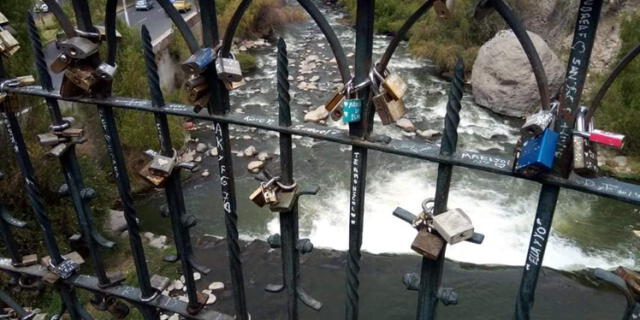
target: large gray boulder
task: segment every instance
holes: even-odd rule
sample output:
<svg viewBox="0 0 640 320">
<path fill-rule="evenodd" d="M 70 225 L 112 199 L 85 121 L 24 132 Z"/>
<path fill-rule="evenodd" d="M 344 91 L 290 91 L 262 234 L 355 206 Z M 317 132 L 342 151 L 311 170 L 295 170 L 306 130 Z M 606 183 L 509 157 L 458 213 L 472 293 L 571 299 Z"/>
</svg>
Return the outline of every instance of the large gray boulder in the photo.
<svg viewBox="0 0 640 320">
<path fill-rule="evenodd" d="M 540 108 L 540 100 L 538 88 L 529 61 L 516 37 L 511 30 L 503 30 L 498 33 L 481 47 L 472 69 L 471 81 L 473 89 L 473 93 L 476 103 L 498 113 L 509 116 L 522 117 Z M 551 95 L 557 93 L 562 83 L 565 67 L 541 37 L 531 32 L 528 32 L 539 54 L 547 75 Z"/>
</svg>

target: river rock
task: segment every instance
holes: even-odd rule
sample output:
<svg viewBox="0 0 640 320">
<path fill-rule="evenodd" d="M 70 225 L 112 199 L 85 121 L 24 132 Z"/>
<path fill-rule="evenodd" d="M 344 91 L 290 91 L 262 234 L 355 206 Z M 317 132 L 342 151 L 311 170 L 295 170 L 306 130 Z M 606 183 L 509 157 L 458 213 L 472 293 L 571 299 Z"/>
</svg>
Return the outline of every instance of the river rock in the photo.
<svg viewBox="0 0 640 320">
<path fill-rule="evenodd" d="M 202 275 L 198 272 L 194 272 L 193 275 L 194 280 L 197 281 L 201 279 Z"/>
<path fill-rule="evenodd" d="M 177 290 L 182 290 L 184 286 L 184 283 L 182 281 L 178 280 L 174 280 L 173 285 L 174 289 Z"/>
<path fill-rule="evenodd" d="M 436 130 L 430 129 L 426 129 L 428 130 L 417 130 L 416 133 L 420 136 L 426 138 L 432 138 L 441 134 L 441 132 Z"/>
<path fill-rule="evenodd" d="M 205 304 L 208 305 L 214 304 L 216 302 L 217 298 L 213 293 L 207 293 L 207 300 Z"/>
<path fill-rule="evenodd" d="M 266 152 L 261 152 L 257 154 L 257 159 L 261 161 L 265 161 L 271 158 L 271 156 Z"/>
<path fill-rule="evenodd" d="M 106 227 L 112 234 L 116 234 L 125 230 L 126 230 L 127 226 L 123 211 L 115 210 L 108 210 L 108 216 L 107 220 Z"/>
<path fill-rule="evenodd" d="M 394 124 L 398 127 L 407 132 L 412 132 L 416 131 L 416 127 L 414 125 L 411 120 L 405 118 L 401 118 Z"/>
<path fill-rule="evenodd" d="M 207 145 L 203 143 L 198 143 L 196 146 L 196 151 L 201 153 L 206 151 L 207 149 Z"/>
<path fill-rule="evenodd" d="M 253 161 L 249 162 L 247 167 L 250 172 L 255 173 L 259 172 L 262 167 L 263 167 L 265 163 L 266 162 L 257 160 L 258 161 Z"/>
<path fill-rule="evenodd" d="M 640 238 L 640 230 L 633 230 L 634 235 Z"/>
<path fill-rule="evenodd" d="M 202 156 L 197 156 L 194 160 L 194 162 L 200 163 L 202 160 Z"/>
<path fill-rule="evenodd" d="M 208 287 L 208 289 L 213 291 L 214 290 L 221 290 L 225 287 L 223 282 L 212 282 Z"/>
<path fill-rule="evenodd" d="M 309 80 L 311 82 L 315 82 L 319 81 L 320 77 L 317 75 L 312 76 Z"/>
<path fill-rule="evenodd" d="M 474 98 L 477 103 L 495 112 L 509 116 L 522 117 L 540 108 L 540 100 L 538 88 L 529 61 L 516 37 L 511 30 L 504 30 L 499 32 L 481 47 L 473 66 L 471 80 Z M 554 95 L 559 89 L 563 81 L 565 67 L 541 37 L 534 33 L 528 32 L 540 56 L 549 83 L 550 95 Z"/>
<path fill-rule="evenodd" d="M 166 244 L 167 240 L 168 240 L 167 236 L 163 235 L 161 235 L 149 240 L 149 246 L 153 248 L 160 249 L 164 249 L 167 247 Z"/>
<path fill-rule="evenodd" d="M 174 314 L 169 317 L 168 320 L 179 320 L 180 318 L 180 316 L 179 315 L 174 313 Z M 185 296 L 180 296 L 179 299 L 180 300 L 184 302 L 188 302 L 188 298 Z"/>
<path fill-rule="evenodd" d="M 214 148 L 211 148 L 210 153 L 210 155 L 214 157 L 218 156 L 218 151 L 216 147 L 212 147 Z"/>
<path fill-rule="evenodd" d="M 163 314 L 160 316 L 160 320 L 168 320 L 169 316 L 165 314 Z"/>
<path fill-rule="evenodd" d="M 210 173 L 208 169 L 206 170 L 204 170 L 201 174 L 202 177 L 207 177 L 211 174 Z"/>
<path fill-rule="evenodd" d="M 329 112 L 325 109 L 324 105 L 322 105 L 318 107 L 317 108 L 310 111 L 305 114 L 304 119 L 305 122 L 313 122 L 317 123 L 322 120 L 326 120 L 329 116 Z"/>
<path fill-rule="evenodd" d="M 248 157 L 253 157 L 257 152 L 256 148 L 252 145 L 248 147 L 244 150 L 244 155 Z"/>
</svg>

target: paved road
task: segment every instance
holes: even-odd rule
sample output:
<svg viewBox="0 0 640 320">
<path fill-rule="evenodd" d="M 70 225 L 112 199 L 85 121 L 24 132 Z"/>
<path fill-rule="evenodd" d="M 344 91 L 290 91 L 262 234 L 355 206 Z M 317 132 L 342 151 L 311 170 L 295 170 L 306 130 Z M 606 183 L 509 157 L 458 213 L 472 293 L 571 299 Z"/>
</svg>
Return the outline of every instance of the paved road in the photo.
<svg viewBox="0 0 640 320">
<path fill-rule="evenodd" d="M 147 11 L 136 11 L 133 5 L 127 9 L 130 25 L 139 29 L 145 24 L 150 31 L 152 39 L 155 39 L 171 29 L 172 24 L 169 18 L 162 9 L 159 4 L 154 3 L 154 7 Z M 55 46 L 55 42 L 50 42 L 45 47 L 45 58 L 49 66 L 59 53 Z M 62 73 L 56 74 L 50 72 L 52 79 L 54 90 L 58 90 L 62 80 Z M 191 14 L 197 8 L 194 6 L 192 10 L 181 15 L 184 17 Z M 117 17 L 124 20 L 124 12 L 120 12 Z"/>
</svg>

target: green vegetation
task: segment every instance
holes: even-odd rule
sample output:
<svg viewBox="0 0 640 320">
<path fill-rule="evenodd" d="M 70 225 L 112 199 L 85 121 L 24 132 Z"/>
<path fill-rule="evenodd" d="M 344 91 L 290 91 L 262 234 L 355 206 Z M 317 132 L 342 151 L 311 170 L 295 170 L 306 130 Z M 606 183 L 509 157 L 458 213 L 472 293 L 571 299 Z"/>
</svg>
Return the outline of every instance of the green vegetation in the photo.
<svg viewBox="0 0 640 320">
<path fill-rule="evenodd" d="M 599 109 L 596 114 L 597 124 L 599 127 L 616 132 L 624 132 L 627 136 L 627 142 L 623 151 L 624 154 L 640 157 L 640 117 L 640 77 L 640 58 L 635 58 L 619 76 L 612 85 L 605 96 Z M 619 60 L 634 47 L 640 43 L 640 12 L 629 13 L 622 23 L 621 37 L 623 44 L 617 59 Z M 593 95 L 595 95 L 597 90 L 593 90 Z M 593 87 L 598 89 L 600 84 Z M 600 81 L 604 80 L 603 76 Z"/>
<path fill-rule="evenodd" d="M 466 71 L 470 72 L 480 46 L 494 35 L 496 31 L 504 28 L 504 24 L 500 18 L 493 15 L 482 20 L 475 20 L 471 15 L 476 1 L 456 1 L 450 18 L 446 19 L 438 17 L 433 9 L 429 10 L 413 27 L 409 32 L 408 38 L 410 51 L 417 56 L 430 59 L 443 74 L 452 70 L 458 57 L 462 57 L 465 62 Z M 390 0 L 378 0 L 374 11 L 376 15 L 375 28 L 378 33 L 395 34 L 404 23 L 406 19 L 425 2 L 420 0 L 394 1 Z M 340 0 L 350 14 L 352 21 L 355 16 L 356 0 Z"/>
</svg>

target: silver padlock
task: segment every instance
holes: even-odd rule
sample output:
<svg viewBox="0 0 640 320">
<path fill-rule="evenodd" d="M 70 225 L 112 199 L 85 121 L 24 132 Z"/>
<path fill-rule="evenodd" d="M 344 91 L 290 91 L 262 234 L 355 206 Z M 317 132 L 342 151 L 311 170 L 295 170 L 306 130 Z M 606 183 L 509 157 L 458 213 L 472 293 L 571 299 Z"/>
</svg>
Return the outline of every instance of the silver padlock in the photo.
<svg viewBox="0 0 640 320">
<path fill-rule="evenodd" d="M 69 150 L 70 146 L 70 144 L 66 143 L 59 143 L 45 154 L 45 156 L 52 158 L 60 158 L 65 152 Z"/>
<path fill-rule="evenodd" d="M 553 112 L 550 110 L 541 110 L 537 112 L 528 116 L 524 124 L 521 129 L 521 135 L 529 137 L 535 137 L 540 135 L 546 128 L 550 126 L 553 120 L 554 116 Z"/>
<path fill-rule="evenodd" d="M 58 47 L 61 52 L 67 56 L 74 59 L 85 59 L 94 54 L 98 52 L 98 44 L 88 39 L 81 37 L 76 36 L 59 42 Z"/>
<path fill-rule="evenodd" d="M 111 66 L 113 65 L 107 64 L 109 63 L 102 62 L 98 67 L 95 72 L 98 77 L 104 80 L 111 81 L 115 75 L 115 74 L 117 70 L 117 65 Z"/>
<path fill-rule="evenodd" d="M 456 208 L 434 216 L 433 219 L 433 228 L 436 229 L 446 242 L 450 244 L 454 244 L 468 239 L 472 237 L 474 233 L 474 229 L 471 220 L 463 210 Z"/>
<path fill-rule="evenodd" d="M 216 60 L 216 71 L 218 75 L 219 79 L 226 81 L 235 82 L 240 82 L 243 78 L 240 63 L 232 56 L 232 58 L 227 58 L 219 56 Z"/>
<path fill-rule="evenodd" d="M 52 133 L 45 133 L 43 134 L 38 134 L 37 137 L 38 143 L 43 146 L 55 146 L 59 144 L 64 139 L 62 139 L 58 136 Z"/>
<path fill-rule="evenodd" d="M 176 164 L 177 156 L 177 151 L 173 149 L 173 154 L 170 158 L 159 153 L 155 155 L 152 161 L 149 166 L 149 171 L 153 174 L 161 176 L 166 177 L 170 176 Z"/>
<path fill-rule="evenodd" d="M 573 169 L 577 174 L 588 177 L 596 175 L 598 171 L 595 145 L 588 139 L 579 135 L 573 134 Z M 575 130 L 582 132 L 593 129 L 593 124 L 587 125 L 585 117 L 588 111 L 587 107 L 581 106 L 577 115 L 575 123 Z"/>
</svg>

